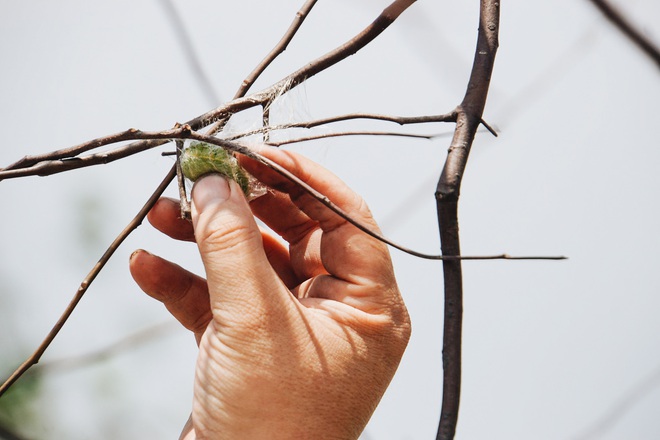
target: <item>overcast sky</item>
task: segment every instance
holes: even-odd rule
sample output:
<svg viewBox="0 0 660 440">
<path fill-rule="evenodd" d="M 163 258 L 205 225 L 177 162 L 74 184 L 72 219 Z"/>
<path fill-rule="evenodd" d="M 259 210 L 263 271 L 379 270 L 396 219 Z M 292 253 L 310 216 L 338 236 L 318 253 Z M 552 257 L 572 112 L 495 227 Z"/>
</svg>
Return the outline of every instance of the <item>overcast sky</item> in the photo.
<svg viewBox="0 0 660 440">
<path fill-rule="evenodd" d="M 485 133 L 477 136 L 463 184 L 460 211 L 463 254 L 568 255 L 562 262 L 464 262 L 465 303 L 463 392 L 457 439 L 657 439 L 660 435 L 660 364 L 659 177 L 660 71 L 597 14 L 589 1 L 561 0 L 550 2 L 515 0 L 502 3 L 500 46 L 485 118 L 501 132 L 497 139 Z M 210 109 L 215 100 L 200 86 L 161 1 L 112 1 L 4 2 L 0 41 L 0 129 L 3 134 L 0 167 L 25 155 L 50 151 L 131 127 L 147 130 L 165 129 Z M 196 347 L 193 338 L 174 324 L 163 307 L 140 292 L 127 271 L 128 255 L 139 246 L 201 272 L 194 246 L 172 242 L 145 224 L 122 246 L 44 358 L 44 363 L 92 352 L 156 325 L 161 336 L 90 367 L 48 372 L 37 405 L 40 422 L 25 430 L 37 439 L 175 438 L 189 414 Z M 3 181 L 0 190 L 4 207 L 0 232 L 0 376 L 4 376 L 39 344 L 104 249 L 141 206 L 173 163 L 157 150 L 112 164 L 50 177 Z M 400 115 L 438 114 L 452 110 L 462 99 L 472 61 L 478 23 L 478 2 L 418 1 L 372 45 L 294 91 L 275 108 L 281 121 L 361 111 Z M 432 141 L 395 138 L 337 138 L 291 146 L 330 168 L 365 197 L 388 237 L 417 250 L 434 254 L 439 246 L 433 194 L 450 138 L 441 136 Z M 397 276 L 413 321 L 413 336 L 399 371 L 362 438 L 392 440 L 435 438 L 441 396 L 442 264 L 425 261 L 392 250 Z M 174 1 L 212 87 L 221 101 L 229 99 L 249 72 L 285 31 L 303 0 L 226 2 Z M 261 89 L 353 36 L 377 16 L 387 0 L 319 2 L 297 38 L 255 87 Z M 653 0 L 617 2 L 657 44 L 660 3 Z M 404 128 L 407 132 L 449 134 L 451 124 Z M 256 113 L 233 121 L 232 129 L 240 130 L 258 123 Z M 385 124 L 347 124 L 343 128 L 397 129 Z"/>
</svg>

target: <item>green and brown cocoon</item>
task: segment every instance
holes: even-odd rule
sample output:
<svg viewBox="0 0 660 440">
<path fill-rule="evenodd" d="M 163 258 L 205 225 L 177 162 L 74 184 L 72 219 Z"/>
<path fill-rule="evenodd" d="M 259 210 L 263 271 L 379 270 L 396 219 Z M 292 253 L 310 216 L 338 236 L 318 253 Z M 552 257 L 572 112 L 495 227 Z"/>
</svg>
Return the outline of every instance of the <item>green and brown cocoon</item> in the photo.
<svg viewBox="0 0 660 440">
<path fill-rule="evenodd" d="M 237 182 L 247 197 L 251 196 L 250 177 L 246 171 L 239 165 L 237 159 L 231 154 L 224 149 L 207 143 L 199 142 L 192 142 L 182 153 L 180 158 L 181 168 L 184 176 L 194 182 L 201 177 L 207 174 L 214 173 L 218 173 L 228 178 Z"/>
</svg>

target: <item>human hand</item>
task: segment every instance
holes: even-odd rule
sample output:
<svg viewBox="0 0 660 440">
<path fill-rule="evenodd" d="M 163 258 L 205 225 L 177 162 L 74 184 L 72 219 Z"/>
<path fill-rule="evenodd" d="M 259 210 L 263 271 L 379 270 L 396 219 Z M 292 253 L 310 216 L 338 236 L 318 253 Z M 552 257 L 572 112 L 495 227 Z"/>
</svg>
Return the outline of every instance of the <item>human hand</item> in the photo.
<svg viewBox="0 0 660 440">
<path fill-rule="evenodd" d="M 245 439 L 358 439 L 398 367 L 410 334 L 410 320 L 397 287 L 387 246 L 363 233 L 274 171 L 245 158 L 242 163 L 253 175 L 274 190 L 248 204 L 237 184 L 214 174 L 198 180 L 192 191 L 192 224 L 179 218 L 178 202 L 162 198 L 149 213 L 149 220 L 156 228 L 175 239 L 197 241 L 207 276 L 205 280 L 170 262 L 139 250 L 131 256 L 130 270 L 138 285 L 149 295 L 163 302 L 175 318 L 194 333 L 199 345 L 191 420 L 182 433 L 182 438 Z M 259 151 L 306 182 L 365 225 L 377 231 L 376 224 L 363 200 L 331 173 L 311 161 L 293 153 L 264 147 Z M 288 249 L 272 236 L 259 231 L 253 213 L 288 243 Z"/>
</svg>

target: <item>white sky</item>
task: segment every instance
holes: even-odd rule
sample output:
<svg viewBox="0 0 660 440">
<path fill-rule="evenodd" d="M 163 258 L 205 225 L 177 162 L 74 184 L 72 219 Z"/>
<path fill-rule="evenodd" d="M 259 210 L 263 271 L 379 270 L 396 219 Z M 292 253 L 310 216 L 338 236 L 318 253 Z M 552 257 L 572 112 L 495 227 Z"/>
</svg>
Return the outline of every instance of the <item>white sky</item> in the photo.
<svg viewBox="0 0 660 440">
<path fill-rule="evenodd" d="M 500 46 L 485 118 L 502 131 L 497 140 L 484 133 L 477 138 L 463 184 L 460 214 L 463 254 L 569 255 L 566 262 L 468 262 L 464 264 L 465 304 L 463 395 L 457 439 L 657 439 L 660 435 L 660 349 L 659 209 L 658 205 L 660 153 L 658 134 L 660 85 L 658 69 L 602 19 L 588 1 L 515 1 L 503 2 Z M 25 155 L 53 150 L 128 128 L 163 129 L 208 110 L 210 104 L 195 82 L 159 1 L 112 1 L 4 2 L 0 41 L 0 129 L 4 135 L 0 167 Z M 0 230 L 0 368 L 6 373 L 39 343 L 105 247 L 136 212 L 172 164 L 157 151 L 105 166 L 55 176 L 1 182 L 0 195 L 5 207 Z M 450 110 L 462 100 L 476 40 L 478 2 L 419 1 L 371 46 L 298 90 L 279 108 L 280 117 L 317 117 L 359 111 L 406 115 L 440 114 Z M 193 338 L 174 325 L 157 340 L 90 368 L 49 374 L 38 406 L 43 424 L 26 429 L 39 439 L 175 438 L 188 415 L 195 349 Z M 439 247 L 433 193 L 449 140 L 441 137 L 433 141 L 354 137 L 295 146 L 337 173 L 365 197 L 388 236 L 419 251 L 434 252 Z M 440 263 L 422 261 L 392 250 L 400 284 L 413 319 L 414 334 L 399 371 L 363 437 L 380 440 L 427 439 L 435 437 L 441 392 L 442 278 Z M 169 320 L 164 307 L 140 293 L 127 272 L 128 254 L 141 246 L 199 272 L 194 246 L 172 243 L 145 224 L 123 245 L 44 358 L 46 362 L 100 349 L 137 331 Z M 287 27 L 303 1 L 253 2 L 213 2 L 175 1 L 215 89 L 226 100 Z M 254 90 L 262 88 L 351 37 L 378 15 L 386 0 L 320 2 L 287 52 L 270 69 Z M 619 3 L 657 43 L 660 2 L 639 0 Z M 409 128 L 420 133 L 449 133 L 452 125 Z M 626 401 L 606 426 L 597 422 Z"/>
</svg>

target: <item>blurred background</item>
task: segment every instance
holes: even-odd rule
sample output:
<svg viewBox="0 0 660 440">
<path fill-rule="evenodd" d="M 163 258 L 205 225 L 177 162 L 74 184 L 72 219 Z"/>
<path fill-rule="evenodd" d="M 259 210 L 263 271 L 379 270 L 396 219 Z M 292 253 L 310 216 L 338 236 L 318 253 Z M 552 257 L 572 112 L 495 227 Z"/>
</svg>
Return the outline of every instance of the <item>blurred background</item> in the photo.
<svg viewBox="0 0 660 440">
<path fill-rule="evenodd" d="M 660 73 L 655 65 L 605 20 L 589 1 L 558 0 L 553 2 L 514 0 L 502 4 L 500 47 L 484 118 L 501 132 L 498 138 L 482 132 L 476 139 L 462 188 L 460 219 L 463 254 L 568 255 L 568 261 L 480 261 L 464 263 L 463 395 L 456 439 L 656 439 L 660 437 L 660 282 L 659 259 Z M 231 98 L 242 81 L 282 35 L 303 2 L 299 0 L 226 2 L 167 0 L 95 2 L 2 2 L 0 97 L 1 167 L 27 154 L 43 153 L 132 127 L 148 130 L 168 129 Z M 176 438 L 189 414 L 196 348 L 193 337 L 175 323 L 161 304 L 141 293 L 127 272 L 128 255 L 137 248 L 145 248 L 201 274 L 202 269 L 194 245 L 174 242 L 145 224 L 130 237 L 99 276 L 37 369 L 0 400 L 0 423 L 27 439 L 109 439 Z M 0 182 L 0 377 L 5 377 L 37 347 L 105 248 L 136 213 L 173 163 L 161 154 L 171 145 L 110 164 L 51 176 Z M 447 113 L 463 100 L 477 36 L 479 2 L 418 2 L 370 46 L 280 99 L 273 114 L 281 121 L 315 118 L 359 111 L 408 116 Z M 364 196 L 388 237 L 418 251 L 436 253 L 439 247 L 433 190 L 445 159 L 453 124 L 402 127 L 399 131 L 441 135 L 432 140 L 359 137 L 335 138 L 289 146 L 327 166 Z M 442 263 L 421 260 L 392 250 L 397 276 L 413 320 L 413 335 L 400 369 L 363 435 L 362 439 L 429 439 L 435 436 L 441 399 Z M 319 2 L 290 46 L 253 87 L 256 92 L 357 34 L 389 3 L 381 0 Z M 650 39 L 660 44 L 660 3 L 650 0 L 615 2 Z M 322 133 L 350 129 L 400 129 L 389 124 L 361 122 L 321 128 Z M 259 125 L 258 112 L 232 119 L 232 131 Z M 175 186 L 167 194 L 177 198 Z"/>
</svg>

